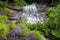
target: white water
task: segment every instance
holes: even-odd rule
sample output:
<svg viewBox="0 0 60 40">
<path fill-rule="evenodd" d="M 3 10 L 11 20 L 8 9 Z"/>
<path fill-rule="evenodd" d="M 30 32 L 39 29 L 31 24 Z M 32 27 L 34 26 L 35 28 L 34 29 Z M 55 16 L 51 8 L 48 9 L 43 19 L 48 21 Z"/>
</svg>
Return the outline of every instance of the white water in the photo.
<svg viewBox="0 0 60 40">
<path fill-rule="evenodd" d="M 37 8 L 35 4 L 31 4 L 33 5 L 27 5 L 23 7 L 23 16 L 26 17 L 27 21 L 27 23 L 31 23 L 32 24 L 38 22 L 39 22 L 43 23 L 44 21 L 44 20 L 40 13 L 39 13 Z"/>
</svg>

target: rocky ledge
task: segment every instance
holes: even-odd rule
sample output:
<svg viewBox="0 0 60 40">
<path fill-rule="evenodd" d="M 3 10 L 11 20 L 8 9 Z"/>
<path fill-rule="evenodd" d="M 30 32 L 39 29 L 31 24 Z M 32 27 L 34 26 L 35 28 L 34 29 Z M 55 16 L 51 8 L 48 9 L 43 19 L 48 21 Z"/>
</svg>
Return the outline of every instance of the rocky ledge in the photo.
<svg viewBox="0 0 60 40">
<path fill-rule="evenodd" d="M 22 33 L 22 31 L 25 29 L 21 27 L 16 25 L 16 28 L 10 30 L 7 36 L 6 35 L 6 39 L 5 39 L 1 37 L 0 36 L 0 40 L 38 40 L 36 35 L 33 35 L 35 34 L 30 31 L 28 35 L 29 36 L 24 36 Z M 12 6 L 14 7 L 10 6 L 7 7 L 13 11 L 14 12 L 7 14 L 9 21 L 6 22 L 10 22 L 9 23 L 13 21 L 15 23 L 21 20 L 21 19 L 18 13 L 20 11 L 22 11 L 22 8 L 16 7 Z M 0 11 L 0 12 L 5 13 L 4 11 Z M 42 14 L 44 15 L 43 12 Z M 45 6 L 44 8 L 46 8 Z M 43 9 L 42 8 L 42 10 L 43 10 Z"/>
</svg>

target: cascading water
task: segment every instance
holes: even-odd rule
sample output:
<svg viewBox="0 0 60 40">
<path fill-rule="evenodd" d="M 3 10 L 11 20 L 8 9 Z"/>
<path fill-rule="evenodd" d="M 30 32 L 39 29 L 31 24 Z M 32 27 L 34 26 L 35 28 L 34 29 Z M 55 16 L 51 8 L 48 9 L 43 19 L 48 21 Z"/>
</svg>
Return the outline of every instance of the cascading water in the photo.
<svg viewBox="0 0 60 40">
<path fill-rule="evenodd" d="M 23 7 L 23 16 L 26 17 L 27 21 L 27 23 L 31 23 L 32 24 L 38 22 L 44 23 L 43 22 L 44 20 L 40 13 L 39 13 L 37 8 L 35 4 L 31 4 L 33 5 L 28 5 Z"/>
</svg>

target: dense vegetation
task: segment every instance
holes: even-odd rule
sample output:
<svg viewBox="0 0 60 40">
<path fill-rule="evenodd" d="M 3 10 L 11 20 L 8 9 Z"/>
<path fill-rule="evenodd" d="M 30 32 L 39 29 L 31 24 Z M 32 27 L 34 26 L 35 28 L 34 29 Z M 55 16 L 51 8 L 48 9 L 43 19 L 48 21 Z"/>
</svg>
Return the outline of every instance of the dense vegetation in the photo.
<svg viewBox="0 0 60 40">
<path fill-rule="evenodd" d="M 59 40 L 60 39 L 60 32 L 59 31 L 60 31 L 60 22 L 59 21 L 60 21 L 60 4 L 58 4 L 55 8 L 52 8 L 48 10 L 47 13 L 49 17 L 42 25 L 41 23 L 38 22 L 38 23 L 35 24 L 26 24 L 25 20 L 21 21 L 19 24 L 20 26 L 22 26 L 22 27 L 31 31 L 37 34 L 37 36 L 39 36 L 38 38 L 39 38 L 39 40 L 41 40 L 41 38 L 39 38 L 40 37 L 44 35 L 45 37 L 50 38 L 51 40 Z M 39 31 L 37 32 L 37 31 Z M 41 34 L 41 33 L 43 33 Z M 42 35 L 42 34 L 44 34 Z M 42 37 L 42 38 L 44 38 Z M 40 35 L 41 35 L 41 36 Z"/>
<path fill-rule="evenodd" d="M 15 28 L 15 24 L 11 22 L 12 23 L 8 24 L 6 23 L 8 19 L 9 18 L 5 15 L 0 15 L 0 37 L 6 38 L 6 36 L 8 33 L 10 29 Z"/>
<path fill-rule="evenodd" d="M 38 38 L 38 40 L 44 40 L 44 37 L 48 38 L 52 40 L 59 40 L 60 38 L 60 6 L 59 2 L 60 2 L 59 0 L 49 0 L 51 4 L 52 3 L 55 5 L 57 3 L 56 7 L 54 8 L 49 9 L 47 12 L 47 14 L 49 17 L 43 24 L 39 23 L 39 22 L 35 24 L 27 24 L 25 19 L 23 17 L 22 21 L 19 21 L 21 22 L 17 24 L 19 25 L 25 29 L 22 33 L 23 34 L 26 36 L 29 34 L 29 31 L 33 32 Z M 7 36 L 9 30 L 13 28 L 15 28 L 16 24 L 12 22 L 11 22 L 8 26 L 6 22 L 8 19 L 9 18 L 5 15 L 0 15 L 0 36 L 4 37 L 5 38 L 6 38 L 6 34 Z M 8 12 L 11 12 L 11 10 L 7 8 L 7 4 L 9 4 L 9 3 L 14 5 L 23 6 L 29 3 L 32 3 L 37 1 L 38 3 L 39 1 L 42 2 L 39 0 L 27 0 L 29 1 L 25 0 L 12 0 L 14 1 L 10 0 L 5 0 L 7 1 L 2 0 L 3 2 L 4 3 L 0 3 L 0 10 L 4 10 Z M 47 2 L 47 0 L 44 0 L 44 2 Z"/>
<path fill-rule="evenodd" d="M 51 4 L 51 3 L 55 4 L 59 3 L 59 0 L 0 0 L 6 3 L 10 3 L 11 4 L 23 6 L 27 4 L 38 3 L 46 3 Z"/>
</svg>

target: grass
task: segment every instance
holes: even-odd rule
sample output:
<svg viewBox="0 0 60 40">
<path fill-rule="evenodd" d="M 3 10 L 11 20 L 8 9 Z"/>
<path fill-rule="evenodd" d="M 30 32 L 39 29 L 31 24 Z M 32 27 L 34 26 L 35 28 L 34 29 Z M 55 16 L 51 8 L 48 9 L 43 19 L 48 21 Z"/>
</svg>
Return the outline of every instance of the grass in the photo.
<svg viewBox="0 0 60 40">
<path fill-rule="evenodd" d="M 22 31 L 22 35 L 26 37 L 29 35 L 30 31 L 31 30 L 25 29 Z"/>
<path fill-rule="evenodd" d="M 0 37 L 2 37 L 6 39 L 7 34 L 8 36 L 9 31 L 11 28 L 15 28 L 15 24 L 13 23 L 12 23 L 8 25 L 7 26 L 6 21 L 8 21 L 8 17 L 5 15 L 0 15 Z"/>
<path fill-rule="evenodd" d="M 16 24 L 12 22 L 9 24 L 10 29 L 16 28 Z"/>
<path fill-rule="evenodd" d="M 37 40 L 44 40 L 44 37 L 42 33 L 38 31 L 31 31 L 37 36 Z"/>
</svg>

